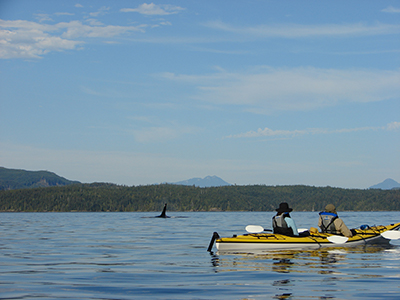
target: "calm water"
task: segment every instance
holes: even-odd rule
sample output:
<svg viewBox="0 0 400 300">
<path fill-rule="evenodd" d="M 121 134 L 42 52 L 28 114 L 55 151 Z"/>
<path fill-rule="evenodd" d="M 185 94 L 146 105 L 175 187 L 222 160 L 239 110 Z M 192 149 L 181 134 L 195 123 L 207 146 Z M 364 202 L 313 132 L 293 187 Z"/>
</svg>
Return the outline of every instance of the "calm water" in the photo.
<svg viewBox="0 0 400 300">
<path fill-rule="evenodd" d="M 305 252 L 295 251 L 274 252 L 258 255 L 210 253 L 206 251 L 213 232 L 217 231 L 222 236 L 230 236 L 234 233 L 244 233 L 244 225 L 257 224 L 269 228 L 273 212 L 195 213 L 168 212 L 170 219 L 150 218 L 160 213 L 0 213 L 0 299 L 400 299 L 400 240 L 391 241 L 392 247 L 383 248 L 373 247 L 350 249 L 343 248 Z M 400 212 L 347 212 L 340 214 L 348 226 L 354 228 L 363 224 L 376 225 L 400 222 Z M 299 227 L 315 227 L 319 215 L 315 212 L 293 212 L 292 216 Z"/>
</svg>

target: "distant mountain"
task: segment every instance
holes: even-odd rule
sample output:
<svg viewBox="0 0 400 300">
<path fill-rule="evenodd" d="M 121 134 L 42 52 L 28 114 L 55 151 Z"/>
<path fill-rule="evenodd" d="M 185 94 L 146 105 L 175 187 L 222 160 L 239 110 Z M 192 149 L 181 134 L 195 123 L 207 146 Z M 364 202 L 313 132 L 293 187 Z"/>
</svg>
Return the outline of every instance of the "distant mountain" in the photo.
<svg viewBox="0 0 400 300">
<path fill-rule="evenodd" d="M 396 189 L 394 188 L 399 189 L 400 187 L 400 183 L 399 183 L 392 179 L 389 178 L 378 184 L 371 186 L 370 189 L 380 189 L 385 190 Z"/>
<path fill-rule="evenodd" d="M 63 186 L 67 185 L 81 183 L 77 181 L 71 181 L 59 176 L 54 173 L 46 171 L 30 171 L 14 169 L 8 169 L 0 166 L 0 190 L 8 190 L 30 188 L 42 187 L 59 186 Z"/>
<path fill-rule="evenodd" d="M 194 178 L 174 183 L 172 184 L 181 185 L 192 185 L 200 187 L 212 187 L 223 186 L 227 186 L 232 185 L 226 182 L 222 179 L 216 176 L 207 176 L 204 178 Z"/>
</svg>

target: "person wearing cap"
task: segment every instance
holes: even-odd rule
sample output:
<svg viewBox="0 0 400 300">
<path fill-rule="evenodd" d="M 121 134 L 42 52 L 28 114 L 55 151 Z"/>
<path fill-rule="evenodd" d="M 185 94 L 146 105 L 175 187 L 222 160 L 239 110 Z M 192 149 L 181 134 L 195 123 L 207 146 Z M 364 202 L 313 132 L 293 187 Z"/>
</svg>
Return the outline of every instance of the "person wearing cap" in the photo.
<svg viewBox="0 0 400 300">
<path fill-rule="evenodd" d="M 352 237 L 353 235 L 352 233 L 344 223 L 343 220 L 338 217 L 335 206 L 332 204 L 327 204 L 324 211 L 319 213 L 319 218 L 318 225 L 321 229 L 321 232 L 324 233 L 338 234 L 343 235 L 347 237 Z"/>
<path fill-rule="evenodd" d="M 281 234 L 291 236 L 299 236 L 299 234 L 296 225 L 294 221 L 290 216 L 289 214 L 293 209 L 289 207 L 288 203 L 284 202 L 280 203 L 278 208 L 276 209 L 277 213 L 273 218 L 272 220 L 273 232 L 277 234 Z"/>
</svg>

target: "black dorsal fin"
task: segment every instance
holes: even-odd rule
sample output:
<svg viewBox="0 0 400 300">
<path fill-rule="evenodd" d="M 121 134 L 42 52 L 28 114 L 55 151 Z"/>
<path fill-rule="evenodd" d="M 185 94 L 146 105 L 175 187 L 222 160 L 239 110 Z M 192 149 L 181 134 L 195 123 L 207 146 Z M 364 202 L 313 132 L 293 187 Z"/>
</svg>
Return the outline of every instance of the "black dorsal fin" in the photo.
<svg viewBox="0 0 400 300">
<path fill-rule="evenodd" d="M 168 216 L 166 214 L 167 203 L 165 203 L 162 213 L 157 217 L 164 218 L 168 218 Z"/>
</svg>

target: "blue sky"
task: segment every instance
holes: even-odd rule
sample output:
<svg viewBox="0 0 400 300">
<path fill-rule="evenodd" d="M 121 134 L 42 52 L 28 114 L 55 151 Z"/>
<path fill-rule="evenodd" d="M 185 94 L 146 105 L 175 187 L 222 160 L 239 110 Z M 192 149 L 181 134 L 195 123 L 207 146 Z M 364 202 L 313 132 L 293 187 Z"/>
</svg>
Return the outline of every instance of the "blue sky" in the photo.
<svg viewBox="0 0 400 300">
<path fill-rule="evenodd" d="M 292 185 L 297 184 L 351 188 L 367 188 L 388 178 L 400 181 L 400 3 L 396 1 L 272 1 L 262 0 L 230 1 L 62 1 L 0 0 L 0 166 L 31 170 L 49 170 L 69 179 L 85 182 L 109 182 L 131 186 L 180 181 L 195 177 L 215 175 L 232 184 Z"/>
</svg>

